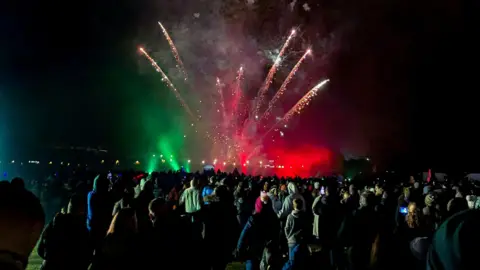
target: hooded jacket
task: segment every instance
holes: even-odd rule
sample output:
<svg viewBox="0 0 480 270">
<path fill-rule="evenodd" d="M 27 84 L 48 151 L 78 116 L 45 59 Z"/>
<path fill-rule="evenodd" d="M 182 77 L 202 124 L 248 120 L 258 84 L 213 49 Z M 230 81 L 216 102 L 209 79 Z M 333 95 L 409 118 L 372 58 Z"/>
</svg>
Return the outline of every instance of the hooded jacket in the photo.
<svg viewBox="0 0 480 270">
<path fill-rule="evenodd" d="M 278 217 L 281 219 L 285 219 L 293 210 L 293 200 L 297 198 L 301 199 L 303 202 L 303 206 L 302 211 L 306 211 L 306 203 L 303 197 L 299 192 L 298 188 L 297 187 L 294 183 L 290 182 L 287 187 L 287 189 L 289 194 L 285 199 L 283 203 L 282 208 L 278 213 Z"/>
<path fill-rule="evenodd" d="M 288 245 L 292 247 L 303 242 L 306 238 L 306 234 L 308 230 L 309 226 L 309 220 L 306 213 L 303 211 L 297 210 L 293 210 L 291 214 L 287 217 L 287 221 L 285 227 L 285 234 L 287 239 Z"/>
<path fill-rule="evenodd" d="M 98 229 L 103 230 L 107 230 L 110 223 L 113 206 L 111 203 L 110 198 L 108 192 L 108 186 L 109 184 L 108 179 L 99 177 L 101 175 L 97 175 L 94 180 L 93 189 L 88 193 L 87 200 L 88 207 L 87 220 L 87 227 L 90 231 L 93 227 L 98 226 Z"/>
<path fill-rule="evenodd" d="M 453 215 L 444 222 L 435 233 L 427 256 L 427 270 L 458 270 L 475 268 L 478 263 L 478 250 L 474 247 L 478 246 L 479 238 L 478 228 L 480 227 L 480 212 L 477 210 L 466 210 Z"/>
</svg>

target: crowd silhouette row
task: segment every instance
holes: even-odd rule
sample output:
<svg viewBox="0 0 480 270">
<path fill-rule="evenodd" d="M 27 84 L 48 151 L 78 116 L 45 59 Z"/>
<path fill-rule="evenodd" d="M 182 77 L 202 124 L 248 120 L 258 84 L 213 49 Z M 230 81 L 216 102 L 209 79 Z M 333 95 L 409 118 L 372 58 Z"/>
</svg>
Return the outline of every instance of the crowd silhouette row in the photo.
<svg viewBox="0 0 480 270">
<path fill-rule="evenodd" d="M 478 211 L 477 189 L 474 183 L 461 179 L 455 182 L 417 181 L 412 177 L 402 182 L 379 181 L 374 175 L 361 181 L 339 182 L 337 177 L 303 179 L 251 176 L 235 173 L 210 172 L 187 174 L 180 171 L 137 176 L 122 174 L 97 175 L 94 179 L 65 180 L 51 177 L 46 183 L 25 182 L 19 178 L 0 182 L 0 269 L 25 269 L 31 252 L 38 242 L 37 254 L 43 259 L 42 270 L 67 269 L 79 270 L 92 269 L 225 269 L 232 262 L 248 269 L 274 270 L 279 269 L 406 269 L 465 269 L 477 266 L 474 248 L 478 242 L 480 219 Z M 43 209 L 50 199 L 59 202 L 51 214 Z"/>
</svg>

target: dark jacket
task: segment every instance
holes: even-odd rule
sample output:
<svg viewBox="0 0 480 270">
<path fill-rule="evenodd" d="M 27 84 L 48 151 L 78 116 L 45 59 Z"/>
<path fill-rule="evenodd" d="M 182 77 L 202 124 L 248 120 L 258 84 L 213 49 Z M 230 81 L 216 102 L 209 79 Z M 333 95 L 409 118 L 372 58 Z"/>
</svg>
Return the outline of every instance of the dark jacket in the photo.
<svg viewBox="0 0 480 270">
<path fill-rule="evenodd" d="M 102 232 L 99 234 L 105 235 L 110 223 L 112 216 L 113 203 L 111 201 L 108 191 L 108 186 L 109 184 L 108 179 L 98 176 L 94 179 L 93 190 L 88 193 L 87 202 L 88 206 L 87 225 L 88 230 L 98 230 Z"/>
<path fill-rule="evenodd" d="M 143 269 L 145 266 L 145 261 L 140 259 L 142 249 L 139 248 L 141 243 L 137 235 L 132 234 L 130 235 L 121 235 L 111 234 L 106 237 L 103 242 L 101 248 L 97 249 L 92 263 L 91 270 L 117 269 Z"/>
<path fill-rule="evenodd" d="M 272 215 L 260 213 L 255 214 L 251 216 L 244 228 L 241 234 L 237 244 L 237 249 L 240 253 L 240 257 L 249 259 L 254 258 L 260 261 L 262 256 L 263 250 L 267 242 L 272 241 L 276 241 L 278 238 L 278 233 L 280 229 L 280 224 L 272 209 L 271 209 Z M 270 207 L 265 208 L 271 208 L 270 204 Z"/>
<path fill-rule="evenodd" d="M 45 228 L 39 242 L 38 251 L 39 256 L 44 259 L 42 269 L 46 270 L 57 269 L 87 269 L 92 255 L 91 249 L 89 247 L 89 234 L 84 221 L 83 216 L 76 216 L 69 214 L 58 214 Z"/>
</svg>

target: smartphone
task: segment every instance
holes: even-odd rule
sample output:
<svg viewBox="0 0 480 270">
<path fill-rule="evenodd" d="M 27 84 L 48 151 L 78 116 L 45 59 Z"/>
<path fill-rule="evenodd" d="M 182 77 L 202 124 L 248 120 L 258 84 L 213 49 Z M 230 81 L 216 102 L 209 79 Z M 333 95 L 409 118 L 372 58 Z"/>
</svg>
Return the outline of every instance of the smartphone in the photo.
<svg viewBox="0 0 480 270">
<path fill-rule="evenodd" d="M 321 195 L 325 195 L 325 188 L 323 187 L 321 187 L 320 193 Z"/>
<path fill-rule="evenodd" d="M 408 208 L 406 207 L 400 207 L 399 210 L 400 213 L 404 215 L 406 215 L 408 212 Z"/>
</svg>

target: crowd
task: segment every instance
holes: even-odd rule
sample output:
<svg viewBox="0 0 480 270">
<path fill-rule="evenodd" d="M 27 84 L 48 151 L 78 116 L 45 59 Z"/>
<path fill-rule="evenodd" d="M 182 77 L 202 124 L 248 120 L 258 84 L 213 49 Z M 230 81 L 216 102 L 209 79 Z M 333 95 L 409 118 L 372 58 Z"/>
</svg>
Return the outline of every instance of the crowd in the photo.
<svg viewBox="0 0 480 270">
<path fill-rule="evenodd" d="M 247 269 L 355 269 L 415 269 L 450 270 L 476 267 L 480 259 L 475 257 L 475 247 L 478 243 L 480 219 L 475 184 L 465 180 L 440 183 L 431 178 L 423 183 L 413 178 L 401 183 L 385 181 L 340 182 L 334 177 L 315 179 L 255 177 L 234 173 L 201 173 L 189 174 L 169 172 L 135 177 L 108 174 L 64 184 L 65 204 L 51 219 L 46 218 L 39 199 L 25 188 L 24 180 L 18 178 L 0 182 L 0 269 L 25 269 L 30 255 L 38 241 L 37 253 L 43 259 L 42 270 L 67 269 L 224 269 L 231 261 L 242 261 Z"/>
</svg>

